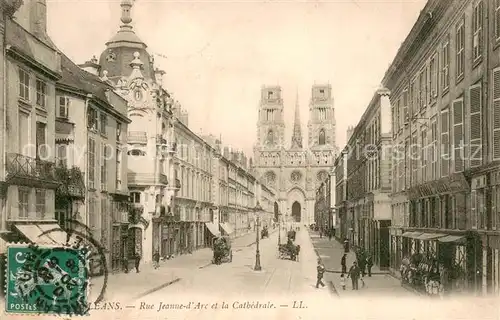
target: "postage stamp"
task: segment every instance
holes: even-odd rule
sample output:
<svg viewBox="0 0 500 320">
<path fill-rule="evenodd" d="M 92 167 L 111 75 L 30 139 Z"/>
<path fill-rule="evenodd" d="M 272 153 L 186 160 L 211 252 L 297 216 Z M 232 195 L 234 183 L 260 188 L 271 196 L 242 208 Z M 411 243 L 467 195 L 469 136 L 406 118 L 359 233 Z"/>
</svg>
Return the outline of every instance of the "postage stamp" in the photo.
<svg viewBox="0 0 500 320">
<path fill-rule="evenodd" d="M 88 262 L 88 250 L 63 246 L 52 246 L 29 244 L 17 244 L 8 246 L 7 254 L 6 313 L 31 314 L 36 313 L 66 315 L 86 315 L 88 311 L 89 275 Z"/>
</svg>

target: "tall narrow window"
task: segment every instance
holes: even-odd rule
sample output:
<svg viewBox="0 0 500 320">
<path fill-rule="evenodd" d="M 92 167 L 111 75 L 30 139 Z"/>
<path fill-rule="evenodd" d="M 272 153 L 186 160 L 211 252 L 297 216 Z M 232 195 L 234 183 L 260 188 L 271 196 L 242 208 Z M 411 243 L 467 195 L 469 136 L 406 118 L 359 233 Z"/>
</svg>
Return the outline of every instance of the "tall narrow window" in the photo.
<svg viewBox="0 0 500 320">
<path fill-rule="evenodd" d="M 430 103 L 434 102 L 438 94 L 438 62 L 437 55 L 434 55 L 431 59 L 429 66 L 430 74 L 429 82 L 430 94 Z"/>
<path fill-rule="evenodd" d="M 441 166 L 441 177 L 447 177 L 450 173 L 449 167 L 450 163 L 450 136 L 449 132 L 450 128 L 449 123 L 450 117 L 448 108 L 441 111 L 441 116 L 440 120 L 441 124 L 441 139 L 440 144 L 441 144 L 440 148 L 441 152 L 440 156 Z"/>
<path fill-rule="evenodd" d="M 95 189 L 96 175 L 95 177 L 96 167 L 96 148 L 95 141 L 93 138 L 89 138 L 88 143 L 88 176 L 89 186 L 87 186 L 91 189 Z"/>
<path fill-rule="evenodd" d="M 412 79 L 409 90 L 409 108 L 408 110 L 409 114 L 413 114 L 418 108 L 417 106 L 416 108 L 417 103 L 416 94 L 417 93 L 415 87 L 416 86 L 415 81 L 417 80 L 413 79 Z"/>
<path fill-rule="evenodd" d="M 28 147 L 30 142 L 29 138 L 32 131 L 33 130 L 30 130 L 29 118 L 29 114 L 20 111 L 19 114 L 18 123 L 19 121 L 18 130 L 18 143 L 19 153 L 28 156 L 30 156 Z"/>
<path fill-rule="evenodd" d="M 470 154 L 469 158 L 471 167 L 476 167 L 482 165 L 482 98 L 481 100 L 482 90 L 481 85 L 476 85 L 469 89 L 469 102 L 470 110 L 469 117 L 470 125 L 469 123 L 470 137 L 470 145 L 469 150 Z"/>
<path fill-rule="evenodd" d="M 70 102 L 70 98 L 65 96 L 61 96 L 60 95 L 59 100 L 58 117 L 60 118 L 67 119 L 69 116 L 69 110 Z"/>
<path fill-rule="evenodd" d="M 119 122 L 117 122 L 116 135 L 116 139 L 119 143 L 121 141 L 122 129 L 122 124 Z"/>
<path fill-rule="evenodd" d="M 427 139 L 427 132 L 425 128 L 421 130 L 421 155 L 420 153 L 421 161 L 421 182 L 425 182 L 427 179 L 427 152 L 428 148 Z"/>
<path fill-rule="evenodd" d="M 46 190 L 44 189 L 36 189 L 36 218 L 41 220 L 45 218 L 44 217 L 46 212 Z"/>
<path fill-rule="evenodd" d="M 36 104 L 41 107 L 45 109 L 46 103 L 47 89 L 47 85 L 43 80 L 37 79 L 36 82 Z"/>
<path fill-rule="evenodd" d="M 107 117 L 106 113 L 102 112 L 100 114 L 100 133 L 104 135 L 108 134 L 107 133 Z"/>
<path fill-rule="evenodd" d="M 464 170 L 464 158 L 463 154 L 464 148 L 464 132 L 463 123 L 464 119 L 463 104 L 463 99 L 453 101 L 453 146 L 454 152 L 453 156 L 454 160 L 454 166 L 455 172 L 460 172 Z"/>
<path fill-rule="evenodd" d="M 41 122 L 36 122 L 36 158 L 39 159 L 45 160 L 47 155 L 46 134 L 46 124 Z"/>
<path fill-rule="evenodd" d="M 408 111 L 409 100 L 408 97 L 408 88 L 405 88 L 403 92 L 403 103 L 402 108 L 403 106 L 402 115 L 402 124 L 404 125 L 409 118 Z"/>
<path fill-rule="evenodd" d="M 99 127 L 98 124 L 99 120 L 98 119 L 98 114 L 97 110 L 91 107 L 89 107 L 87 111 L 87 116 L 88 128 L 93 131 L 97 131 Z"/>
<path fill-rule="evenodd" d="M 325 130 L 323 129 L 321 129 L 319 133 L 319 145 L 325 145 L 326 143 Z"/>
<path fill-rule="evenodd" d="M 121 184 L 122 170 L 122 166 L 121 162 L 122 154 L 121 150 L 118 148 L 116 150 L 116 188 L 117 190 L 121 190 Z"/>
<path fill-rule="evenodd" d="M 430 150 L 429 154 L 430 154 L 429 158 L 431 162 L 431 170 L 430 177 L 431 175 L 431 180 L 434 180 L 438 178 L 437 167 L 437 146 L 438 142 L 437 127 L 437 119 L 435 116 L 431 121 L 431 139 Z"/>
<path fill-rule="evenodd" d="M 457 26 L 456 31 L 455 43 L 456 45 L 456 58 L 455 62 L 456 76 L 456 80 L 459 81 L 462 79 L 464 73 L 465 63 L 465 22 L 463 17 Z"/>
<path fill-rule="evenodd" d="M 446 41 L 443 45 L 441 55 L 441 80 L 443 92 L 447 90 L 449 87 L 450 81 L 449 62 L 450 64 L 450 53 L 449 40 L 448 37 Z"/>
<path fill-rule="evenodd" d="M 108 149 L 106 144 L 105 143 L 101 143 L 101 163 L 100 172 L 101 190 L 106 192 L 107 188 L 107 160 L 108 156 L 107 151 Z"/>
<path fill-rule="evenodd" d="M 478 223 L 478 218 L 477 213 L 478 215 L 477 199 L 477 195 L 476 190 L 472 190 L 471 193 L 471 228 L 473 229 L 477 229 Z"/>
<path fill-rule="evenodd" d="M 498 68 L 493 70 L 493 118 L 492 122 L 493 136 L 493 156 L 494 160 L 500 160 L 500 68 Z"/>
<path fill-rule="evenodd" d="M 396 130 L 399 131 L 402 127 L 401 122 L 401 118 L 400 114 L 401 114 L 402 103 L 402 99 L 401 97 L 397 100 L 396 111 Z"/>
<path fill-rule="evenodd" d="M 475 61 L 479 59 L 482 55 L 483 37 L 482 29 L 483 21 L 484 8 L 483 7 L 483 1 L 480 1 L 475 4 L 473 14 L 473 39 L 472 46 L 473 46 L 472 50 L 473 60 Z"/>
<path fill-rule="evenodd" d="M 424 108 L 426 105 L 426 81 L 427 77 L 426 76 L 426 71 L 425 67 L 420 71 L 420 75 L 419 80 L 420 80 L 419 85 L 419 96 L 420 106 L 419 104 L 420 109 Z"/>
<path fill-rule="evenodd" d="M 57 154 L 56 165 L 59 167 L 67 167 L 68 165 L 68 154 L 67 156 L 68 149 L 68 145 L 66 144 L 58 144 L 57 146 L 56 144 Z"/>
<path fill-rule="evenodd" d="M 24 100 L 30 100 L 30 76 L 28 72 L 21 68 L 18 69 L 19 81 L 19 98 L 23 99 Z"/>
<path fill-rule="evenodd" d="M 18 187 L 18 209 L 19 219 L 28 219 L 29 207 L 29 189 L 24 187 Z"/>
</svg>

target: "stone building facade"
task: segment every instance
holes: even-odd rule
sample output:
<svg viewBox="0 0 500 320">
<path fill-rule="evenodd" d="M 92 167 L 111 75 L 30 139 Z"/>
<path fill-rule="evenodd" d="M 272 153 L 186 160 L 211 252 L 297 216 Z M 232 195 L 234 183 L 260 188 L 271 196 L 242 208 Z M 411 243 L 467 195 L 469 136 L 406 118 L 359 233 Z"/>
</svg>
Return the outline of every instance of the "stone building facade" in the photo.
<svg viewBox="0 0 500 320">
<path fill-rule="evenodd" d="M 500 195 L 499 180 L 500 141 L 498 115 L 500 94 L 500 60 L 499 56 L 500 22 L 498 1 L 442 1 L 432 0 L 427 2 L 412 30 L 403 43 L 383 80 L 383 85 L 391 91 L 393 144 L 404 155 L 393 160 L 392 184 L 391 268 L 397 272 L 403 258 L 419 254 L 436 259 L 454 272 L 451 287 L 453 291 L 484 293 L 499 293 L 500 273 Z"/>
<path fill-rule="evenodd" d="M 389 99 L 389 90 L 380 88 L 374 95 L 357 125 L 353 129 L 347 144 L 335 162 L 334 171 L 338 180 L 336 190 L 338 201 L 336 207 L 340 217 L 341 238 L 347 237 L 351 244 L 362 247 L 373 255 L 373 262 L 384 268 L 389 268 L 389 228 L 391 224 L 391 202 L 390 198 L 391 186 L 391 163 L 392 159 L 391 140 L 391 107 Z"/>
<path fill-rule="evenodd" d="M 285 141 L 284 105 L 281 86 L 263 86 L 261 90 L 257 128 L 257 142 L 254 148 L 254 166 L 258 176 L 263 178 L 266 183 L 276 194 L 279 200 L 278 209 L 284 216 L 286 220 L 304 223 L 308 225 L 314 223 L 314 205 L 317 188 L 327 179 L 336 155 L 335 136 L 335 122 L 332 90 L 330 85 L 314 85 L 311 90 L 311 97 L 309 105 L 308 136 L 308 143 L 307 148 L 303 143 L 299 106 L 297 100 L 295 108 L 295 119 L 290 146 Z"/>
</svg>

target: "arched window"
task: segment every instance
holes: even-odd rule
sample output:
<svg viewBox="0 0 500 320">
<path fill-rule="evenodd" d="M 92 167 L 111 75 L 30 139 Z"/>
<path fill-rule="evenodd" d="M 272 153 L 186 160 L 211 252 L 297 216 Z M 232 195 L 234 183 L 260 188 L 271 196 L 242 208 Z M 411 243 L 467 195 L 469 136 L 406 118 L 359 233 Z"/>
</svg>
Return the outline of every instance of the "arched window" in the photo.
<svg viewBox="0 0 500 320">
<path fill-rule="evenodd" d="M 321 129 L 319 133 L 318 141 L 319 143 L 317 144 L 321 145 L 325 145 L 326 142 L 324 141 L 326 140 L 325 135 L 325 130 L 323 129 Z"/>
<path fill-rule="evenodd" d="M 274 134 L 272 130 L 269 130 L 267 136 L 267 142 L 268 144 L 273 145 L 274 143 Z"/>
</svg>

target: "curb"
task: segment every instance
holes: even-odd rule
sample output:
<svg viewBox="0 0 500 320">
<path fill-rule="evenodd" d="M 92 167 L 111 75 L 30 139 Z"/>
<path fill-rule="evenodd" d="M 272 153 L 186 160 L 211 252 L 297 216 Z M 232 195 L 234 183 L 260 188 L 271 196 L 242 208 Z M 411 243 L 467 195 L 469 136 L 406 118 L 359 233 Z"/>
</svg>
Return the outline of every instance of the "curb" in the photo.
<svg viewBox="0 0 500 320">
<path fill-rule="evenodd" d="M 327 283 L 330 290 L 332 294 L 333 294 L 340 298 L 340 296 L 333 283 L 333 281 L 328 281 Z"/>
<path fill-rule="evenodd" d="M 131 300 L 136 300 L 150 294 L 160 290 L 164 288 L 180 281 L 182 279 L 180 278 L 174 278 L 174 279 L 168 282 L 161 285 L 148 290 L 136 296 L 131 298 Z"/>
</svg>

